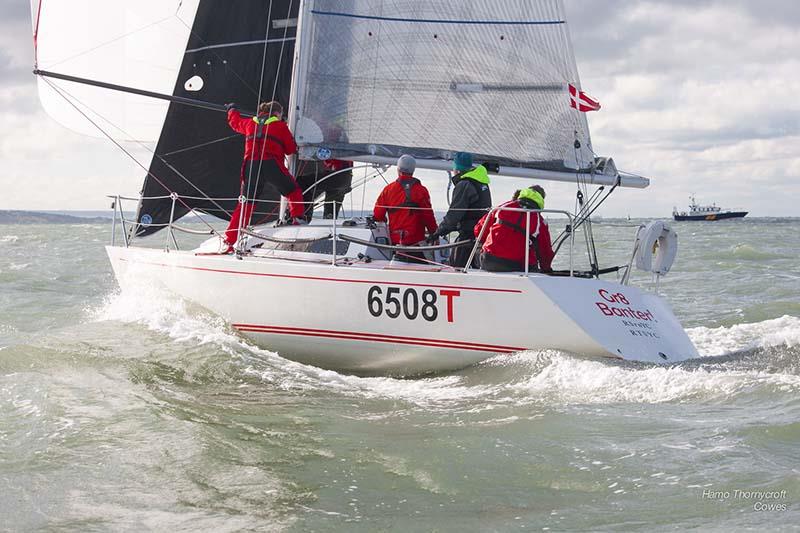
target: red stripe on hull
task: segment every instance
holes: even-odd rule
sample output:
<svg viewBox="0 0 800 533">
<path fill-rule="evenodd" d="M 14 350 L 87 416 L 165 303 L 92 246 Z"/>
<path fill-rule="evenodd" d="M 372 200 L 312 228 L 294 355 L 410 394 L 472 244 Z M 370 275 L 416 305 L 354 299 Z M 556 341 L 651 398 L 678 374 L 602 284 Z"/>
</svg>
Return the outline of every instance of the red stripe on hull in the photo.
<svg viewBox="0 0 800 533">
<path fill-rule="evenodd" d="M 264 326 L 241 324 L 234 324 L 234 328 L 241 331 L 306 336 L 344 339 L 376 342 L 439 347 L 495 353 L 511 353 L 521 351 L 525 348 L 498 345 L 494 345 L 435 339 L 429 339 L 354 332 L 271 326 Z"/>
<path fill-rule="evenodd" d="M 136 261 L 137 264 L 144 264 L 148 265 L 220 273 L 266 277 L 271 277 L 308 280 L 317 281 L 342 282 L 365 284 L 377 284 L 401 286 L 439 288 L 469 290 L 475 291 L 498 292 L 521 294 L 522 290 L 512 289 L 505 289 L 481 287 L 472 287 L 445 285 L 401 282 L 376 280 L 357 280 L 338 278 L 332 278 L 279 274 L 264 273 L 229 270 L 166 264 L 162 263 L 149 263 Z M 119 258 L 120 261 L 129 262 L 126 258 Z"/>
</svg>

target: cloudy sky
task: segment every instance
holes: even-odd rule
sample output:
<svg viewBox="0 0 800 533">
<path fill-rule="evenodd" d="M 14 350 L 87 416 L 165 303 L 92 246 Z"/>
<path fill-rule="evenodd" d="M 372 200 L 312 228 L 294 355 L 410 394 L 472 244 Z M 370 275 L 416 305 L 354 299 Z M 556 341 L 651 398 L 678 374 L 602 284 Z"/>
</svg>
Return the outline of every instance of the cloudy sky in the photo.
<svg viewBox="0 0 800 533">
<path fill-rule="evenodd" d="M 754 216 L 800 216 L 800 0 L 687 0 L 683 1 L 565 0 L 583 88 L 602 103 L 604 109 L 589 116 L 595 152 L 613 156 L 619 168 L 651 177 L 652 185 L 646 190 L 621 190 L 599 212 L 604 216 L 669 216 L 673 205 L 685 207 L 691 192 L 700 200 L 726 206 L 747 208 Z M 40 108 L 32 69 L 30 6 L 26 0 L 0 0 L 0 205 L 0 209 L 104 209 L 109 204 L 104 195 L 117 193 L 136 194 L 141 184 L 142 171 L 107 141 L 80 136 L 53 122 Z M 574 185 L 549 184 L 548 207 L 573 209 Z M 443 205 L 443 180 L 422 174 L 439 206 Z M 493 191 L 497 202 L 509 194 L 519 183 L 495 179 Z"/>
</svg>

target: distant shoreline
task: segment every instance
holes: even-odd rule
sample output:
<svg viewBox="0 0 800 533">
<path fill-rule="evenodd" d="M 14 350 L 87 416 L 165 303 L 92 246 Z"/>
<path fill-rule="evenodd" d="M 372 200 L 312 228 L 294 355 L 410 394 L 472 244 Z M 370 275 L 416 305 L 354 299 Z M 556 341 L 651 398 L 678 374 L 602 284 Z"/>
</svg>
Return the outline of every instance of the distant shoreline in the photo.
<svg viewBox="0 0 800 533">
<path fill-rule="evenodd" d="M 56 212 L 38 211 L 16 210 L 0 210 L 0 224 L 76 224 L 107 223 L 111 221 L 113 215 L 103 216 L 97 216 L 99 212 L 86 212 L 76 211 L 71 214 L 61 211 Z"/>
<path fill-rule="evenodd" d="M 9 210 L 0 210 L 0 225 L 56 224 L 106 224 L 111 222 L 114 216 L 113 212 L 98 210 L 76 210 L 72 211 L 66 210 L 59 211 Z M 637 222 L 658 219 L 674 222 L 671 216 L 663 216 L 661 217 L 593 217 L 594 221 L 601 225 L 605 222 Z M 768 217 L 750 216 L 746 218 L 753 221 L 767 219 L 796 219 L 800 217 Z M 135 217 L 134 213 L 125 212 L 126 221 L 132 221 Z M 436 210 L 437 219 L 444 215 L 444 211 Z M 200 218 L 215 219 L 208 215 L 201 215 Z"/>
</svg>

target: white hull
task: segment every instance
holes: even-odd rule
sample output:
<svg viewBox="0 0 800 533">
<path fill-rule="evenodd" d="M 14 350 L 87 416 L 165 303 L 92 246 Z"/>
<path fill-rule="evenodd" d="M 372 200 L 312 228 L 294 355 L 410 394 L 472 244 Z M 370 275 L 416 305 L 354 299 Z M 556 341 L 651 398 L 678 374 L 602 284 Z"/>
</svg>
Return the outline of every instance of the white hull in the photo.
<svg viewBox="0 0 800 533">
<path fill-rule="evenodd" d="M 411 375 L 463 368 L 496 354 L 541 349 L 557 349 L 588 356 L 662 363 L 671 363 L 699 355 L 667 304 L 657 296 L 617 283 L 591 279 L 480 272 L 433 272 L 413 266 L 399 268 L 383 262 L 345 266 L 248 256 L 239 259 L 232 255 L 205 256 L 187 252 L 109 246 L 107 251 L 121 288 L 135 290 L 135 283 L 155 283 L 221 316 L 244 335 L 287 358 L 320 367 L 365 374 Z"/>
</svg>

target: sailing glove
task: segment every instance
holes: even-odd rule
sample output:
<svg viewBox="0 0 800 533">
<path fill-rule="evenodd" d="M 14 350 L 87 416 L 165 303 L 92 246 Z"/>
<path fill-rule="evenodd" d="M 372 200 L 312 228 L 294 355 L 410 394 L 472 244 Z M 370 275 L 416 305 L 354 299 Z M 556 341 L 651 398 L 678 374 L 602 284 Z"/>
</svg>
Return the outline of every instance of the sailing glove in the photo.
<svg viewBox="0 0 800 533">
<path fill-rule="evenodd" d="M 229 111 L 233 109 L 236 109 L 236 104 L 232 102 L 231 103 L 227 103 L 224 107 Z"/>
</svg>

